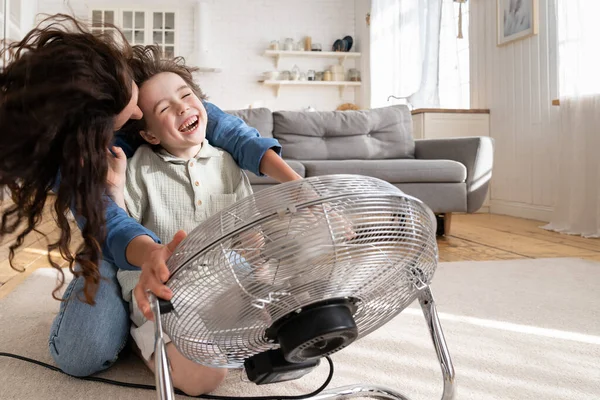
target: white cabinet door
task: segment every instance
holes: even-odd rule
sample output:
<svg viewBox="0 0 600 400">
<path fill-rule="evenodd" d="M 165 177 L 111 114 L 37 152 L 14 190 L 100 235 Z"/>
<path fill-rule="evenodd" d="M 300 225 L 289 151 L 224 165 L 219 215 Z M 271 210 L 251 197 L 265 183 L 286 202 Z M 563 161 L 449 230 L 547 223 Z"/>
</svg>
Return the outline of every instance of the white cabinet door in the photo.
<svg viewBox="0 0 600 400">
<path fill-rule="evenodd" d="M 484 136 L 489 136 L 489 114 L 463 113 L 437 113 L 429 113 L 425 112 L 412 115 L 413 123 L 413 135 L 415 139 L 433 139 L 459 137 Z"/>
</svg>

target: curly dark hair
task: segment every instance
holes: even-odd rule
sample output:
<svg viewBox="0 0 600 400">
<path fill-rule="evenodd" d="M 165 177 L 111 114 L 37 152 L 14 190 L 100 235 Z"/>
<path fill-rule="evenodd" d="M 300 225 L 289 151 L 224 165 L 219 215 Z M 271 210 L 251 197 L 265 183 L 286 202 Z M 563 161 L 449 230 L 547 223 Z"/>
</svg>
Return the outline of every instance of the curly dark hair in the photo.
<svg viewBox="0 0 600 400">
<path fill-rule="evenodd" d="M 133 81 L 128 61 L 131 57 L 131 48 L 118 29 L 107 30 L 107 34 L 92 34 L 83 23 L 67 15 L 59 14 L 45 19 L 21 40 L 5 47 L 1 54 L 9 53 L 11 60 L 0 74 L 0 191 L 8 188 L 14 203 L 2 211 L 0 230 L 0 240 L 7 234 L 18 232 L 15 242 L 10 247 L 9 259 L 12 267 L 16 249 L 22 245 L 26 236 L 40 224 L 43 211 L 52 189 L 56 195 L 52 213 L 60 230 L 60 238 L 48 246 L 48 260 L 53 267 L 60 271 L 58 284 L 52 296 L 58 300 L 58 291 L 64 284 L 64 273 L 49 253 L 57 249 L 66 261 L 75 277 L 83 276 L 85 280 L 83 291 L 86 303 L 95 305 L 94 298 L 101 278 L 98 267 L 101 256 L 101 245 L 105 239 L 105 204 L 102 200 L 106 185 L 107 165 L 107 149 L 113 139 L 115 118 L 131 102 Z M 66 214 L 71 206 L 85 221 L 82 231 L 83 242 L 73 255 L 69 250 L 72 234 Z"/>
<path fill-rule="evenodd" d="M 209 99 L 194 80 L 193 73 L 199 70 L 197 68 L 186 65 L 184 57 L 168 58 L 163 58 L 161 48 L 156 45 L 136 45 L 132 47 L 132 56 L 129 62 L 130 67 L 132 71 L 135 83 L 141 88 L 144 83 L 156 75 L 166 72 L 170 72 L 179 75 L 199 99 L 204 100 Z M 129 120 L 123 127 L 121 131 L 129 137 L 127 138 L 137 141 L 138 144 L 145 143 L 139 134 L 139 132 L 146 129 L 146 123 L 143 117 L 141 120 Z"/>
</svg>

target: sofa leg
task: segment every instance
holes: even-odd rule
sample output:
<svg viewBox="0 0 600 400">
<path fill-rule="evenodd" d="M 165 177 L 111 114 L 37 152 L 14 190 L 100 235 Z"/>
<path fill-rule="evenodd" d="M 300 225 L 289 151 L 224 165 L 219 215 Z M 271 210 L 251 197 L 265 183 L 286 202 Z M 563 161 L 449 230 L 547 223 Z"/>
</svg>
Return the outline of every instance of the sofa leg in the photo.
<svg viewBox="0 0 600 400">
<path fill-rule="evenodd" d="M 451 221 L 452 213 L 445 213 L 443 214 L 437 214 L 436 216 L 437 224 L 437 228 L 436 232 L 437 236 L 448 236 L 450 232 Z"/>
<path fill-rule="evenodd" d="M 447 236 L 450 234 L 451 221 L 452 217 L 452 213 L 445 213 L 444 216 L 444 235 Z"/>
</svg>

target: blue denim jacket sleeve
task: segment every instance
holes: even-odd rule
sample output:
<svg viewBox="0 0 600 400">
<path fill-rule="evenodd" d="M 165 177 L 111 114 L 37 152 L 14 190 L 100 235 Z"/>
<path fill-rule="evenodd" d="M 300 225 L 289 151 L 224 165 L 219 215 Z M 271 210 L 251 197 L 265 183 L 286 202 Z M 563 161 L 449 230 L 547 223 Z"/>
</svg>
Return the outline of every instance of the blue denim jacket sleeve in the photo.
<svg viewBox="0 0 600 400">
<path fill-rule="evenodd" d="M 222 148 L 231 154 L 240 167 L 261 176 L 259 169 L 260 162 L 267 150 L 272 149 L 280 155 L 281 147 L 278 141 L 272 138 L 261 138 L 257 130 L 248 126 L 244 121 L 239 118 L 224 112 L 212 103 L 204 102 L 208 117 L 206 133 L 206 138 L 213 146 Z M 129 243 L 136 237 L 142 235 L 149 235 L 155 242 L 160 243 L 159 237 L 133 219 L 106 195 L 106 238 L 103 248 L 103 255 L 105 260 L 115 263 L 120 269 L 133 270 L 138 268 L 126 260 L 126 249 Z M 123 149 L 128 158 L 132 156 L 139 145 L 144 142 L 133 140 L 129 140 L 124 136 L 117 134 L 115 144 Z"/>
<path fill-rule="evenodd" d="M 106 205 L 105 213 L 106 225 L 106 238 L 103 247 L 103 256 L 106 261 L 116 264 L 120 269 L 131 270 L 139 269 L 138 267 L 131 264 L 127 261 L 126 254 L 127 247 L 132 240 L 137 237 L 143 235 L 149 235 L 156 243 L 161 243 L 159 238 L 151 231 L 140 224 L 132 218 L 109 197 L 105 195 Z"/>
<path fill-rule="evenodd" d="M 273 138 L 262 138 L 256 129 L 248 126 L 242 119 L 226 113 L 212 103 L 204 102 L 208 117 L 206 136 L 211 145 L 221 148 L 230 153 L 239 166 L 243 169 L 248 170 L 261 177 L 262 175 L 259 170 L 260 162 L 267 150 L 272 149 L 281 156 L 281 147 L 278 141 Z"/>
</svg>

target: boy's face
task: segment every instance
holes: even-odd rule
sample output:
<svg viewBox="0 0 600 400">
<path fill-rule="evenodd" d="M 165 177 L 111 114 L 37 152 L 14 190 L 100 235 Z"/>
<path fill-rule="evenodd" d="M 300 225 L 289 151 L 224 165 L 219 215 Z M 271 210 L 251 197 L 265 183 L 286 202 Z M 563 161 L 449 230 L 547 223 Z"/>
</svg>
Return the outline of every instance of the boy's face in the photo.
<svg viewBox="0 0 600 400">
<path fill-rule="evenodd" d="M 159 144 L 172 154 L 176 156 L 194 146 L 201 144 L 205 138 L 207 119 L 206 111 L 201 101 L 186 84 L 184 80 L 177 74 L 169 72 L 165 72 L 156 75 L 142 84 L 139 90 L 139 97 L 138 104 L 142 111 L 146 124 L 147 130 L 141 133 L 145 140 L 152 144 Z"/>
</svg>

